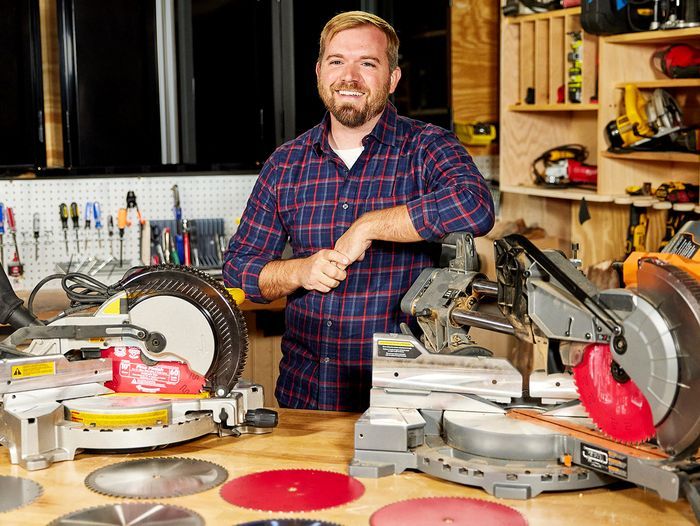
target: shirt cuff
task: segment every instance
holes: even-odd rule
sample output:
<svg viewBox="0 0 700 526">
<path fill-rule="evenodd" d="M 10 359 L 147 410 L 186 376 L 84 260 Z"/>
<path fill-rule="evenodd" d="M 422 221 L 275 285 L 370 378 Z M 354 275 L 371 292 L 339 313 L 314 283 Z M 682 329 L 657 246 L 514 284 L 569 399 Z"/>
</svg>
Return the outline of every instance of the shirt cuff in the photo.
<svg viewBox="0 0 700 526">
<path fill-rule="evenodd" d="M 415 229 L 422 238 L 427 241 L 435 241 L 440 239 L 446 234 L 441 228 L 441 222 L 435 199 L 429 194 L 406 204 L 409 215 Z"/>
<path fill-rule="evenodd" d="M 270 260 L 263 257 L 251 257 L 244 263 L 237 267 L 231 264 L 227 265 L 224 275 L 226 286 L 240 287 L 245 293 L 247 299 L 256 303 L 269 303 L 271 301 L 262 296 L 259 286 L 259 277 L 262 269 Z M 238 271 L 238 275 L 234 274 Z"/>
</svg>

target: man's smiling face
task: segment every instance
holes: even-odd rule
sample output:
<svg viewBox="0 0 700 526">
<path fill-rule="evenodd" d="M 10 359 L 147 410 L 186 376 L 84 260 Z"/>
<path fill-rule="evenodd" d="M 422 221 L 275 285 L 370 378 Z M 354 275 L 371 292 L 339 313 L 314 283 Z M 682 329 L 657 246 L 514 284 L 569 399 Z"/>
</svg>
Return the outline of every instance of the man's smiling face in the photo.
<svg viewBox="0 0 700 526">
<path fill-rule="evenodd" d="M 370 24 L 338 32 L 326 45 L 324 56 L 316 66 L 317 84 L 320 97 L 331 114 L 343 125 L 352 128 L 361 126 L 382 112 L 386 105 L 389 94 L 393 93 L 400 77 L 399 68 L 390 73 L 387 56 L 387 38 L 381 30 Z"/>
</svg>

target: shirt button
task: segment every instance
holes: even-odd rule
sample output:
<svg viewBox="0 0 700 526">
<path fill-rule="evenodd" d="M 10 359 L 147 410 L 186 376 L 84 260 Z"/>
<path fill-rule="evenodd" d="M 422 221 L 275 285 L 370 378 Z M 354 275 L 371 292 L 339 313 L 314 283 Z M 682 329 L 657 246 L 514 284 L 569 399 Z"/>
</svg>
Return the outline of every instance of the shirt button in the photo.
<svg viewBox="0 0 700 526">
<path fill-rule="evenodd" d="M 323 359 L 323 363 L 328 363 L 330 362 L 330 358 L 328 357 L 324 357 Z"/>
<path fill-rule="evenodd" d="M 326 325 L 329 327 L 331 327 L 333 324 L 332 320 L 327 320 Z"/>
<path fill-rule="evenodd" d="M 346 210 L 350 207 L 349 206 L 348 203 L 343 203 L 342 206 L 343 209 Z"/>
</svg>

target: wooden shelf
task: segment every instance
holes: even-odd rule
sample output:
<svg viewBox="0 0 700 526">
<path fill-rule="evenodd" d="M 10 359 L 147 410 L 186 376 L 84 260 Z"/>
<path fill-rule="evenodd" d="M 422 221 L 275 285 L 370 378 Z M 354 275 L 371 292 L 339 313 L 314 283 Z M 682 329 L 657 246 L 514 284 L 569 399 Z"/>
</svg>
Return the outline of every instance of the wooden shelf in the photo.
<svg viewBox="0 0 700 526">
<path fill-rule="evenodd" d="M 683 29 L 665 30 L 650 31 L 634 33 L 629 33 L 609 36 L 603 38 L 606 43 L 625 44 L 669 44 L 680 41 L 685 41 L 689 39 L 696 39 L 700 38 L 697 28 L 687 28 Z"/>
<path fill-rule="evenodd" d="M 523 112 L 555 112 L 559 111 L 563 112 L 574 111 L 597 111 L 598 107 L 598 103 L 584 103 L 580 104 L 564 103 L 559 104 L 520 104 L 510 105 L 506 108 L 510 111 Z"/>
<path fill-rule="evenodd" d="M 584 198 L 588 201 L 595 202 L 613 202 L 616 196 L 610 195 L 599 194 L 592 190 L 588 190 L 580 188 L 564 188 L 558 189 L 532 185 L 524 185 L 512 186 L 500 185 L 500 191 L 506 193 L 511 193 L 525 195 L 578 201 Z"/>
<path fill-rule="evenodd" d="M 581 7 L 572 7 L 574 8 L 561 9 L 557 10 L 514 17 L 506 17 L 505 20 L 510 24 L 516 24 L 533 21 L 564 17 L 572 15 L 580 15 L 581 11 Z"/>
<path fill-rule="evenodd" d="M 675 88 L 700 87 L 700 79 L 656 79 L 658 80 L 646 81 L 635 81 L 619 82 L 615 84 L 616 88 L 624 89 L 625 85 L 632 84 L 641 89 L 670 88 Z"/>
<path fill-rule="evenodd" d="M 607 158 L 625 160 L 648 161 L 674 162 L 691 163 L 700 163 L 700 154 L 679 152 L 641 152 L 615 153 L 604 151 L 600 154 Z"/>
</svg>

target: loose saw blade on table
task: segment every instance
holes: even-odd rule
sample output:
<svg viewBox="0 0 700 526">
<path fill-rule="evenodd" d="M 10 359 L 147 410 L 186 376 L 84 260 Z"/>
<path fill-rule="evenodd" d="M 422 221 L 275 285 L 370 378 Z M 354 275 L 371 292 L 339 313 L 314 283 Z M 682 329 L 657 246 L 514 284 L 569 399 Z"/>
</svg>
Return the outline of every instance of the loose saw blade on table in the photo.
<svg viewBox="0 0 700 526">
<path fill-rule="evenodd" d="M 187 458 L 169 457 L 160 457 L 122 462 L 101 468 L 91 473 L 85 480 L 86 486 L 96 492 L 114 497 L 135 498 L 167 498 L 188 495 L 208 490 L 221 484 L 228 476 L 227 470 L 211 462 Z"/>
</svg>

